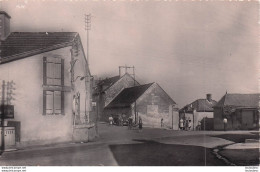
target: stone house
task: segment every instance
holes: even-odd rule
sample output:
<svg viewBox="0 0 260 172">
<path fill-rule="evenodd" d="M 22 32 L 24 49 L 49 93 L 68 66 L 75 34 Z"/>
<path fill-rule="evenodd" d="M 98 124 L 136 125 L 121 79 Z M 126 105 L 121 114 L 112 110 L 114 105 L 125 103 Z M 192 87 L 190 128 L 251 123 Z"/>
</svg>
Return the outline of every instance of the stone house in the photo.
<svg viewBox="0 0 260 172">
<path fill-rule="evenodd" d="M 156 83 L 152 83 L 148 84 L 142 85 L 126 88 L 115 97 L 105 108 L 105 114 L 108 118 L 111 115 L 125 115 L 128 119 L 131 115 L 136 123 L 140 116 L 142 119 L 144 127 L 154 127 L 161 128 L 161 119 L 163 119 L 164 127 L 176 129 L 178 128 L 178 114 L 175 108 L 176 104 L 168 94 Z"/>
<path fill-rule="evenodd" d="M 223 119 L 226 118 L 227 120 L 226 129 L 229 130 L 246 130 L 259 129 L 259 98 L 260 94 L 234 94 L 226 93 L 213 108 L 214 108 L 214 130 L 224 130 L 224 124 Z"/>
<path fill-rule="evenodd" d="M 10 16 L 5 12 L 1 11 L 0 14 L 0 36 L 1 40 L 0 49 L 1 50 L 0 57 L 1 103 L 3 106 L 10 105 L 14 105 L 14 117 L 4 120 L 2 129 L 12 130 L 13 135 L 5 139 L 5 141 L 11 141 L 5 146 L 24 146 L 34 144 L 38 144 L 53 143 L 71 141 L 85 141 L 92 140 L 95 136 L 94 124 L 93 120 L 95 117 L 89 115 L 92 109 L 91 104 L 91 88 L 90 90 L 91 75 L 79 34 L 74 32 L 10 32 Z"/>
<path fill-rule="evenodd" d="M 93 101 L 96 102 L 96 110 L 100 121 L 108 121 L 108 119 L 104 114 L 104 108 L 119 94 L 122 90 L 126 88 L 135 86 L 140 85 L 130 74 L 126 73 L 122 76 L 116 76 L 109 78 L 104 79 L 97 82 L 96 88 L 93 94 Z"/>
<path fill-rule="evenodd" d="M 210 119 L 213 119 L 213 106 L 216 105 L 217 102 L 216 101 L 212 99 L 212 95 L 211 94 L 207 94 L 206 97 L 206 99 L 198 99 L 189 104 L 185 106 L 181 109 L 179 111 L 179 119 L 183 118 L 181 119 L 191 120 L 191 129 L 194 130 L 198 129 L 198 125 L 200 125 L 202 120 L 205 121 L 210 121 Z M 204 118 L 208 118 L 207 120 L 203 120 Z M 213 128 L 213 126 L 209 127 L 207 128 Z M 212 123 L 211 124 L 212 126 Z"/>
</svg>

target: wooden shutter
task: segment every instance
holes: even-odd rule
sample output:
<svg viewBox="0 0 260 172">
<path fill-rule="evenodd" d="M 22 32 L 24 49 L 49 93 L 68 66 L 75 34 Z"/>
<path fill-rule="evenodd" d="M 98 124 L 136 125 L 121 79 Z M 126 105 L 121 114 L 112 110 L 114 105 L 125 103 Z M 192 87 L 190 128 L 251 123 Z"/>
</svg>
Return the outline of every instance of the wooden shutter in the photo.
<svg viewBox="0 0 260 172">
<path fill-rule="evenodd" d="M 61 85 L 64 86 L 64 59 L 61 59 Z"/>
<path fill-rule="evenodd" d="M 54 100 L 55 102 L 54 97 L 54 91 L 46 91 L 46 114 L 54 114 L 55 110 L 54 112 L 54 102 L 55 104 Z"/>
<path fill-rule="evenodd" d="M 47 58 L 45 57 L 43 57 L 43 85 L 46 85 L 47 83 L 47 72 L 46 74 L 47 70 L 46 72 L 47 64 Z"/>
<path fill-rule="evenodd" d="M 46 115 L 46 91 L 43 91 L 43 115 Z"/>
<path fill-rule="evenodd" d="M 64 115 L 65 115 L 64 109 L 64 105 L 65 99 L 64 100 L 65 95 L 64 97 L 64 91 L 61 91 L 61 114 Z"/>
<path fill-rule="evenodd" d="M 61 114 L 61 103 L 62 105 L 61 100 L 61 91 L 54 91 L 54 95 L 53 93 L 54 99 L 53 98 L 54 102 L 53 101 L 54 105 L 54 113 L 57 114 Z"/>
</svg>

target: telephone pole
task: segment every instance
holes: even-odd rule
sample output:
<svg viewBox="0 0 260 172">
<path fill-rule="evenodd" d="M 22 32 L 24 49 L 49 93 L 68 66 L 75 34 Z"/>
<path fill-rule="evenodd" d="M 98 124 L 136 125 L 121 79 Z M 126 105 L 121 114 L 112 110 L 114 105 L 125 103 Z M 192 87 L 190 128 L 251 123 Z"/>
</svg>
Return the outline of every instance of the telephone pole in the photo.
<svg viewBox="0 0 260 172">
<path fill-rule="evenodd" d="M 89 32 L 91 29 L 91 14 L 85 14 L 85 29 L 87 32 L 87 61 L 89 65 Z"/>
<path fill-rule="evenodd" d="M 2 93 L 1 108 L 1 155 L 4 152 L 5 148 L 5 140 L 4 135 L 5 135 L 4 120 L 5 116 L 4 112 L 5 108 L 4 109 L 5 101 L 5 88 L 6 84 L 4 79 L 2 82 Z"/>
</svg>

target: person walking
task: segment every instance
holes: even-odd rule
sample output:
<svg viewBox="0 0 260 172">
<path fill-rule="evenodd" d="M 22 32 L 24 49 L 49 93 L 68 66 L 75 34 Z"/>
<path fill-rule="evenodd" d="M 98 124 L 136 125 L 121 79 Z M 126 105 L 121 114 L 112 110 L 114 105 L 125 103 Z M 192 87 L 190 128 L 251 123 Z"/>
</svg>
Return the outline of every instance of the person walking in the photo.
<svg viewBox="0 0 260 172">
<path fill-rule="evenodd" d="M 130 129 L 132 129 L 132 125 L 133 121 L 132 117 L 130 116 L 128 120 L 128 129 L 132 130 Z"/>
<path fill-rule="evenodd" d="M 161 128 L 163 128 L 163 118 L 161 118 Z"/>
<path fill-rule="evenodd" d="M 142 119 L 143 118 L 139 117 L 139 132 L 143 131 L 142 130 Z"/>
</svg>

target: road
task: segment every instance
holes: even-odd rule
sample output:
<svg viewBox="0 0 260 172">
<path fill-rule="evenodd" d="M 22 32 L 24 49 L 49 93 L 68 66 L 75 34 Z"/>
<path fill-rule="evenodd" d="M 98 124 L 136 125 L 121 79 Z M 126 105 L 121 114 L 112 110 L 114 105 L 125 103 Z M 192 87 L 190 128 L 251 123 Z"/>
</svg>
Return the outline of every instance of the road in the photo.
<svg viewBox="0 0 260 172">
<path fill-rule="evenodd" d="M 22 166 L 133 166 L 215 166 L 221 166 L 228 165 L 222 160 L 217 158 L 212 152 L 214 147 L 231 144 L 235 142 L 217 137 L 212 137 L 212 135 L 222 134 L 219 132 L 197 131 L 175 131 L 169 130 L 144 128 L 142 132 L 135 130 L 128 130 L 127 127 L 108 126 L 107 124 L 99 124 L 99 131 L 100 137 L 93 142 L 85 143 L 67 143 L 50 146 L 43 146 L 28 148 L 21 150 L 10 152 L 5 152 L 0 158 L 0 165 L 3 166 L 11 165 Z"/>
</svg>

